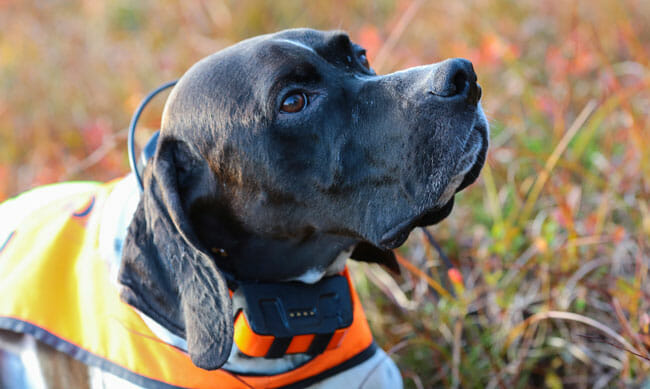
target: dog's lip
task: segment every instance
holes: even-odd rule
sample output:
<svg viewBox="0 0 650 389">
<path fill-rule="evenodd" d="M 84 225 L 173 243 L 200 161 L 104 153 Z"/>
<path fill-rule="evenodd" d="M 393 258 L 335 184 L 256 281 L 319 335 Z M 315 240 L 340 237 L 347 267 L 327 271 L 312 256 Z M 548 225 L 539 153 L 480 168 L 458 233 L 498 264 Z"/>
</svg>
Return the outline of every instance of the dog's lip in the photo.
<svg viewBox="0 0 650 389">
<path fill-rule="evenodd" d="M 482 128 L 488 125 L 481 123 L 477 125 L 481 128 L 475 128 L 474 131 L 478 131 L 480 135 L 481 139 L 481 143 L 480 148 L 477 154 L 474 162 L 465 175 L 463 180 L 454 193 L 458 193 L 476 181 L 485 162 L 487 154 L 488 143 L 487 134 L 487 128 Z"/>
<path fill-rule="evenodd" d="M 416 216 L 408 219 L 398 224 L 382 235 L 379 246 L 384 249 L 393 249 L 399 247 L 405 242 L 413 228 L 432 225 L 441 221 L 451 213 L 454 203 L 454 196 L 453 194 L 444 205 L 428 209 L 422 212 Z M 456 189 L 454 194 L 457 193 L 473 183 L 478 177 L 481 169 L 485 162 L 488 144 L 487 133 L 487 124 L 481 121 L 475 124 L 473 131 L 477 131 L 480 135 L 481 139 L 481 143 L 479 149 L 476 153 L 474 162 L 467 170 L 462 182 Z"/>
<path fill-rule="evenodd" d="M 413 220 L 409 219 L 393 227 L 389 231 L 382 235 L 379 245 L 382 249 L 393 249 L 398 247 L 402 245 L 406 240 L 413 226 Z"/>
<path fill-rule="evenodd" d="M 413 228 L 421 226 L 426 226 L 436 224 L 448 216 L 452 211 L 454 203 L 454 196 L 442 207 L 436 207 L 426 210 L 414 217 L 408 219 L 398 224 L 382 235 L 379 245 L 383 250 L 393 249 L 399 247 L 405 242 Z"/>
</svg>

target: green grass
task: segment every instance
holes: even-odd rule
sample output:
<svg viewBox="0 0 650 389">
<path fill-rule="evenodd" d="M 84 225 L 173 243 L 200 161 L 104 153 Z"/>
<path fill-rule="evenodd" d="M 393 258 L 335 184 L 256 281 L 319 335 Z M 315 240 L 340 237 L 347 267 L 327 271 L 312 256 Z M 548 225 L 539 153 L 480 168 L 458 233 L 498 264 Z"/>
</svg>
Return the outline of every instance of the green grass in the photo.
<svg viewBox="0 0 650 389">
<path fill-rule="evenodd" d="M 136 104 L 150 89 L 181 74 L 199 58 L 246 37 L 290 27 L 343 28 L 368 49 L 369 57 L 380 73 L 454 57 L 472 59 L 483 88 L 483 106 L 492 126 L 492 146 L 480 180 L 460 195 L 451 217 L 430 229 L 463 276 L 463 284 L 448 282 L 444 264 L 419 230 L 413 233 L 401 255 L 423 272 L 403 271 L 401 277 L 388 276 L 380 267 L 354 264 L 354 275 L 377 341 L 397 360 L 408 387 L 518 388 L 531 387 L 629 387 L 641 384 L 650 374 L 648 321 L 650 312 L 650 245 L 650 2 L 638 1 L 492 1 L 440 2 L 384 0 L 374 2 L 350 1 L 344 7 L 320 0 L 299 5 L 291 1 L 148 2 L 0 2 L 0 194 L 0 200 L 36 185 L 67 179 L 110 179 L 128 172 L 124 129 Z M 161 101 L 146 114 L 142 123 L 151 130 L 159 125 Z M 141 130 L 139 141 L 142 145 L 149 134 Z"/>
</svg>

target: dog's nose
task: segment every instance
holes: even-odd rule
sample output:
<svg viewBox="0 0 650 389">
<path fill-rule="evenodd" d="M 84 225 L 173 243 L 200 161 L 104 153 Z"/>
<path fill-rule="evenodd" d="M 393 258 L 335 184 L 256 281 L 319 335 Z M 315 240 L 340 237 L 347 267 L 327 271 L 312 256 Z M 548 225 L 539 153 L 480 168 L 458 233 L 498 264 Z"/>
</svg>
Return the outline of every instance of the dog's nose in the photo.
<svg viewBox="0 0 650 389">
<path fill-rule="evenodd" d="M 471 62 L 465 59 L 459 58 L 444 60 L 438 66 L 434 74 L 430 92 L 436 96 L 447 97 L 453 97 L 459 95 L 464 95 L 468 104 L 476 105 L 481 97 L 481 89 L 477 82 L 477 77 Z"/>
</svg>

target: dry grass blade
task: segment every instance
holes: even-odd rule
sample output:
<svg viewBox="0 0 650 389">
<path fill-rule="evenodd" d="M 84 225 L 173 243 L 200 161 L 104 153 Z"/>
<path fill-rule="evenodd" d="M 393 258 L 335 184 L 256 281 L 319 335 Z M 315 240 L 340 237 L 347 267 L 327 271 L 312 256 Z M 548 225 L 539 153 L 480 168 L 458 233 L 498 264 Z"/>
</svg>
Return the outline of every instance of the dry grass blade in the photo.
<svg viewBox="0 0 650 389">
<path fill-rule="evenodd" d="M 414 265 L 397 253 L 395 253 L 396 258 L 400 264 L 413 274 L 423 279 L 434 289 L 442 296 L 448 299 L 453 299 L 453 297 L 448 291 L 432 278 L 424 272 Z"/>
<path fill-rule="evenodd" d="M 379 74 L 382 70 L 387 58 L 397 44 L 401 36 L 410 22 L 416 14 L 417 11 L 423 3 L 423 0 L 414 0 L 401 16 L 398 22 L 381 48 L 373 62 L 373 66 Z"/>
<path fill-rule="evenodd" d="M 461 357 L 460 353 L 461 349 L 462 337 L 463 324 L 461 320 L 457 319 L 454 325 L 454 337 L 452 359 L 452 388 L 458 388 L 460 384 L 460 377 L 459 368 Z"/>
<path fill-rule="evenodd" d="M 563 152 L 564 152 L 572 139 L 582 127 L 588 118 L 597 106 L 596 100 L 591 100 L 586 105 L 557 145 L 554 150 L 545 163 L 544 169 L 540 172 L 538 177 L 525 202 L 519 221 L 522 222 L 528 219 L 533 207 L 536 203 L 539 196 L 545 184 Z"/>
<path fill-rule="evenodd" d="M 614 311 L 620 324 L 622 328 L 622 332 L 634 340 L 637 345 L 643 346 L 643 342 L 639 335 L 632 329 L 629 322 L 626 318 L 620 303 L 618 299 L 614 297 L 612 300 L 612 306 L 614 307 Z M 641 356 L 645 359 L 650 361 L 650 357 L 646 356 Z"/>
<path fill-rule="evenodd" d="M 511 330 L 506 340 L 506 345 L 508 346 L 531 324 L 547 319 L 555 319 L 579 322 L 597 329 L 609 337 L 614 339 L 627 351 L 642 358 L 646 363 L 650 362 L 650 359 L 642 354 L 631 345 L 628 341 L 615 331 L 601 322 L 585 316 L 571 312 L 557 311 L 550 311 L 546 312 L 542 312 L 532 315 L 517 326 Z"/>
<path fill-rule="evenodd" d="M 568 280 L 563 288 L 562 293 L 558 300 L 558 305 L 563 309 L 568 309 L 571 302 L 572 296 L 575 290 L 577 283 L 581 279 L 590 272 L 602 266 L 606 266 L 612 262 L 608 259 L 597 259 L 595 260 L 588 261 L 581 266 Z"/>
<path fill-rule="evenodd" d="M 94 165 L 98 163 L 116 148 L 120 141 L 126 140 L 128 131 L 128 127 L 112 135 L 102 142 L 102 144 L 84 159 L 65 171 L 62 175 L 62 180 L 66 180 L 71 178 L 84 171 Z"/>
<path fill-rule="evenodd" d="M 396 282 L 384 269 L 381 268 L 365 267 L 365 274 L 379 289 L 383 291 L 386 296 L 389 297 L 392 302 L 404 310 L 412 310 L 417 308 L 416 303 L 409 300 L 409 299 Z"/>
</svg>

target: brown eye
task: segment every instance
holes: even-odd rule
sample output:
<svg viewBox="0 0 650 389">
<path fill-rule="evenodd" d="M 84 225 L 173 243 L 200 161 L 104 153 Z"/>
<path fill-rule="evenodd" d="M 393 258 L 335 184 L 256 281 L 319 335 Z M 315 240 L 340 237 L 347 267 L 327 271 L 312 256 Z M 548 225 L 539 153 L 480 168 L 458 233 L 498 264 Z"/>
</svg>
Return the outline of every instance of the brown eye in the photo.
<svg viewBox="0 0 650 389">
<path fill-rule="evenodd" d="M 307 104 L 307 96 L 303 93 L 295 93 L 285 98 L 282 103 L 281 110 L 283 112 L 292 113 L 296 113 L 301 111 Z"/>
<path fill-rule="evenodd" d="M 366 56 L 365 52 L 361 52 L 358 56 L 358 59 L 361 64 L 367 69 L 369 69 L 370 68 L 369 63 Z"/>
</svg>

